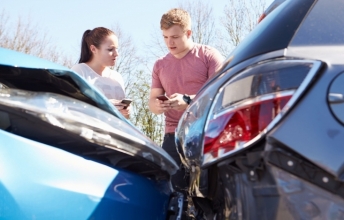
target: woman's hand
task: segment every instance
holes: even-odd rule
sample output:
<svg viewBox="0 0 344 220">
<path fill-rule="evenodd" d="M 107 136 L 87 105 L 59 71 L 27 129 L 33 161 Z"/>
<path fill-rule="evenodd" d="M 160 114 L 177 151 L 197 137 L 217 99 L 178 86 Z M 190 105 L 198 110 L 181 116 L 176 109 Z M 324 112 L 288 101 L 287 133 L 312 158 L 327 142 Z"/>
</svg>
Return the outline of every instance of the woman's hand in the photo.
<svg viewBox="0 0 344 220">
<path fill-rule="evenodd" d="M 129 119 L 130 115 L 131 106 L 120 102 L 123 100 L 110 99 L 109 100 L 120 112 L 125 118 Z"/>
<path fill-rule="evenodd" d="M 125 118 L 129 119 L 130 118 L 131 106 L 130 104 L 128 107 L 127 105 L 124 109 L 124 107 L 121 109 L 118 108 L 118 109 Z"/>
</svg>

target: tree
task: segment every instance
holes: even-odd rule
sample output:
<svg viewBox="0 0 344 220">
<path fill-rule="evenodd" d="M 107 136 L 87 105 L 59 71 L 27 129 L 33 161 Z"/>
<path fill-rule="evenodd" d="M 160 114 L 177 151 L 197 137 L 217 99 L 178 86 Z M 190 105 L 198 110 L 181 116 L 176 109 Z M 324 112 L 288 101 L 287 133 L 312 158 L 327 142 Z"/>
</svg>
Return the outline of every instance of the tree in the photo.
<svg viewBox="0 0 344 220">
<path fill-rule="evenodd" d="M 138 55 L 136 46 L 134 44 L 131 37 L 126 35 L 122 30 L 119 25 L 116 25 L 111 28 L 115 33 L 119 40 L 119 56 L 115 68 L 118 72 L 122 74 L 125 81 L 126 93 L 129 98 L 133 99 L 132 108 L 130 119 L 134 125 L 140 129 L 143 133 L 154 141 L 159 144 L 162 143 L 162 139 L 164 131 L 164 121 L 162 116 L 155 115 L 151 113 L 148 106 L 151 78 L 151 71 L 146 67 L 147 60 Z"/>
<path fill-rule="evenodd" d="M 125 80 L 126 86 L 125 84 L 126 90 L 127 91 L 133 89 L 132 84 L 135 80 L 135 73 L 140 66 L 144 61 L 143 60 L 137 53 L 137 49 L 133 42 L 132 38 L 124 33 L 120 26 L 117 24 L 110 29 L 117 35 L 119 42 L 119 46 L 118 50 L 119 54 L 118 58 L 116 62 L 116 66 L 114 67 L 117 72 L 121 73 L 123 77 Z"/>
<path fill-rule="evenodd" d="M 207 4 L 200 0 L 195 0 L 191 1 L 184 1 L 178 5 L 179 7 L 187 11 L 190 15 L 192 22 L 192 38 L 193 42 L 201 44 L 212 45 L 215 43 L 216 35 L 216 25 L 212 7 L 208 4 Z"/>
<path fill-rule="evenodd" d="M 161 145 L 164 132 L 164 119 L 163 115 L 156 115 L 150 112 L 148 105 L 149 95 L 150 92 L 151 74 L 141 70 L 136 75 L 136 79 L 132 85 L 134 89 L 130 90 L 129 97 L 134 98 L 134 107 L 133 105 L 134 110 L 131 116 L 131 121 L 147 136 L 157 143 Z"/>
<path fill-rule="evenodd" d="M 15 25 L 11 25 L 9 17 L 4 10 L 0 14 L 0 47 L 2 47 L 21 52 L 32 55 L 52 61 L 69 67 L 72 63 L 70 59 L 62 53 L 57 51 L 56 46 L 51 44 L 47 32 L 43 31 L 34 24 L 32 22 L 30 18 L 26 19 L 19 17 L 17 22 Z"/>
<path fill-rule="evenodd" d="M 257 24 L 258 19 L 264 11 L 266 2 L 263 0 L 247 0 L 241 1 L 233 0 L 229 0 L 224 9 L 224 15 L 220 19 L 220 23 L 224 29 L 224 31 L 218 33 L 218 41 L 216 46 L 223 55 L 227 56 L 253 29 Z"/>
<path fill-rule="evenodd" d="M 146 43 L 145 46 L 146 50 L 148 50 L 146 53 L 148 57 L 148 59 L 153 60 L 155 60 L 161 57 L 162 57 L 168 53 L 168 48 L 167 50 L 164 40 L 163 42 L 163 37 L 161 31 L 157 29 L 156 29 L 152 32 L 151 37 L 151 42 Z"/>
</svg>

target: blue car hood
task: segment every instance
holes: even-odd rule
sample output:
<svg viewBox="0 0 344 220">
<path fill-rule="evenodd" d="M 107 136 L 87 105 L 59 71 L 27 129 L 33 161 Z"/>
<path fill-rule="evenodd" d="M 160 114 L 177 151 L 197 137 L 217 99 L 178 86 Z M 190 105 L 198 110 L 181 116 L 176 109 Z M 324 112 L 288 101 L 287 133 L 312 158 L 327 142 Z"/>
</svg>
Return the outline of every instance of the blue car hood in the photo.
<svg viewBox="0 0 344 220">
<path fill-rule="evenodd" d="M 1 78 L 0 83 L 8 84 L 12 84 L 11 88 L 15 88 L 34 91 L 51 92 L 53 88 L 47 88 L 49 85 L 54 84 L 55 90 L 53 92 L 85 101 L 88 103 L 98 107 L 129 123 L 107 99 L 104 95 L 100 93 L 91 85 L 78 74 L 64 66 L 46 60 L 22 53 L 10 50 L 4 48 L 0 48 L 0 62 L 1 70 L 0 74 Z M 23 82 L 20 84 L 19 80 L 28 79 L 28 75 L 30 75 L 30 80 L 36 80 L 42 85 L 37 85 L 37 83 L 31 86 L 27 85 L 30 82 Z M 76 86 L 73 90 L 69 87 Z M 57 86 L 61 86 L 58 89 Z M 68 84 L 70 84 L 68 89 Z M 42 86 L 47 85 L 46 87 Z"/>
<path fill-rule="evenodd" d="M 66 67 L 28 55 L 6 49 L 0 47 L 0 116 L 3 122 L 8 120 L 9 122 L 0 124 L 0 129 L 6 130 L 17 135 L 60 148 L 94 160 L 98 160 L 105 163 L 110 161 L 110 164 L 121 167 L 132 167 L 128 170 L 143 173 L 149 173 L 156 176 L 160 171 L 169 175 L 161 174 L 166 178 L 176 172 L 178 167 L 174 160 L 162 149 L 122 116 L 116 108 L 94 87 L 76 73 Z M 28 126 L 28 122 L 37 124 L 37 128 Z M 135 167 L 134 163 L 143 165 Z M 88 119 L 80 120 L 81 116 Z M 85 113 L 83 109 L 90 109 Z M 131 161 L 127 165 L 124 161 Z"/>
</svg>

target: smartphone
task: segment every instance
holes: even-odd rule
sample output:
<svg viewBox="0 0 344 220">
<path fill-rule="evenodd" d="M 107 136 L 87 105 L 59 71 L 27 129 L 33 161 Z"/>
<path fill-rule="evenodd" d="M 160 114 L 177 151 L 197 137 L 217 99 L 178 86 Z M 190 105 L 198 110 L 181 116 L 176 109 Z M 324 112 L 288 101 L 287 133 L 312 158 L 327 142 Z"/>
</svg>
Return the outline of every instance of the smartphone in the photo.
<svg viewBox="0 0 344 220">
<path fill-rule="evenodd" d="M 169 100 L 169 98 L 165 95 L 160 95 L 156 97 L 158 98 L 157 99 L 164 101 Z"/>
<path fill-rule="evenodd" d="M 132 100 L 130 99 L 124 99 L 120 102 L 122 103 L 127 105 L 128 106 L 124 106 L 123 109 L 127 109 L 127 107 L 131 104 Z"/>
<path fill-rule="evenodd" d="M 120 102 L 127 105 L 131 105 L 129 104 L 133 101 L 130 99 L 124 99 Z"/>
</svg>

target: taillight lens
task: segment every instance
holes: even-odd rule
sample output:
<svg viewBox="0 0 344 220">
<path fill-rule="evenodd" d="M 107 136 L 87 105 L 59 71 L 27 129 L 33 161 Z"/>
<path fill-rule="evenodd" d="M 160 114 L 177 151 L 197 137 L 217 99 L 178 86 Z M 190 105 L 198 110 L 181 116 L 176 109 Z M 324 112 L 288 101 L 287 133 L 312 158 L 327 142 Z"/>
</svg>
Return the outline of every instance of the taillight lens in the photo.
<svg viewBox="0 0 344 220">
<path fill-rule="evenodd" d="M 234 149 L 241 144 L 251 140 L 262 132 L 277 115 L 289 100 L 292 95 L 286 95 L 282 97 L 273 97 L 270 99 L 255 102 L 244 105 L 232 111 L 229 111 L 222 115 L 210 121 L 206 133 L 204 147 L 204 153 L 211 152 L 217 157 L 217 152 L 220 150 L 225 153 Z M 207 135 L 211 134 L 211 136 Z"/>
<path fill-rule="evenodd" d="M 321 62 L 311 61 L 289 60 L 280 60 L 256 65 L 246 69 L 234 77 L 221 88 L 216 96 L 205 127 L 204 139 L 203 143 L 204 163 L 210 162 L 230 153 L 243 148 L 249 142 L 261 135 L 274 120 L 283 110 L 309 74 L 319 68 Z"/>
</svg>

